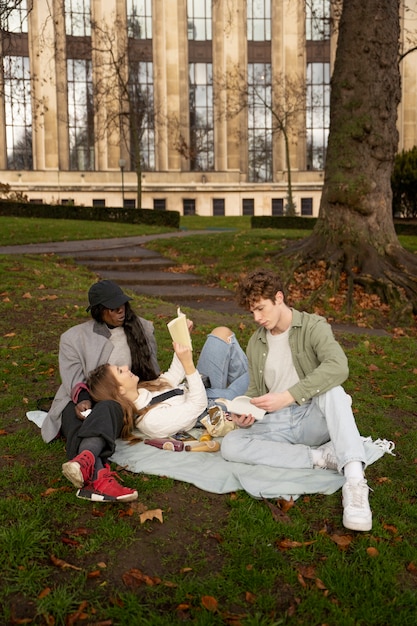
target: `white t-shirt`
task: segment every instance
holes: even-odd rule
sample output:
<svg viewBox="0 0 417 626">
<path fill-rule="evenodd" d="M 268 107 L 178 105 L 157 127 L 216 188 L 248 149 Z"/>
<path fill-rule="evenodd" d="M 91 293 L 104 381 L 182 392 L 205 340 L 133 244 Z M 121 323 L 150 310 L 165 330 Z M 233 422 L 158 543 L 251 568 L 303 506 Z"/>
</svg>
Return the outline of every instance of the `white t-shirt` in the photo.
<svg viewBox="0 0 417 626">
<path fill-rule="evenodd" d="M 109 363 L 112 365 L 116 365 L 121 366 L 126 365 L 130 368 L 132 363 L 131 358 L 131 353 L 127 341 L 126 335 L 123 327 L 114 327 L 116 328 L 109 329 L 111 334 L 110 340 L 114 347 L 112 352 L 109 358 Z"/>
<path fill-rule="evenodd" d="M 265 365 L 265 369 L 264 373 L 266 385 L 270 392 L 280 393 L 287 390 L 300 380 L 294 366 L 289 341 L 289 328 L 281 334 L 274 335 L 267 331 L 266 336 L 269 349 Z"/>
</svg>

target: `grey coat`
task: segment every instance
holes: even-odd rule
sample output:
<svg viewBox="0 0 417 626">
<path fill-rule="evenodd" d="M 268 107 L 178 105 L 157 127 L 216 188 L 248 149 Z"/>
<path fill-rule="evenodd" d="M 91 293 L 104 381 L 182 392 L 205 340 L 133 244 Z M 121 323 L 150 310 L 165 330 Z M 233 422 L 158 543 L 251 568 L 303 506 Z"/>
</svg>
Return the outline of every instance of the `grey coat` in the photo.
<svg viewBox="0 0 417 626">
<path fill-rule="evenodd" d="M 71 392 L 77 383 L 85 382 L 90 371 L 102 364 L 107 363 L 113 348 L 108 327 L 92 319 L 84 323 L 74 326 L 61 335 L 59 349 L 59 369 L 62 382 L 56 394 L 49 411 L 43 423 L 41 431 L 44 441 L 50 442 L 57 436 L 61 427 L 62 412 L 71 399 Z M 152 362 L 156 371 L 161 371 L 157 362 L 157 346 L 152 322 L 138 317 L 144 329 L 152 355 Z"/>
</svg>

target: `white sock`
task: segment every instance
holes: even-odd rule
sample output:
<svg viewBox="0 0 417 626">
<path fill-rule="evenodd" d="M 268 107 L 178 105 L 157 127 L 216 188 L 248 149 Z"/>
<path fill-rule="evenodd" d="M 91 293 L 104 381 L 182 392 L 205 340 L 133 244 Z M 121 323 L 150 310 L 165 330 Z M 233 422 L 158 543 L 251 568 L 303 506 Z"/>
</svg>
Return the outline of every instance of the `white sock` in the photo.
<svg viewBox="0 0 417 626">
<path fill-rule="evenodd" d="M 343 471 L 347 481 L 354 483 L 360 482 L 364 477 L 363 466 L 362 462 L 358 461 L 353 461 L 348 463 L 344 466 Z"/>
</svg>

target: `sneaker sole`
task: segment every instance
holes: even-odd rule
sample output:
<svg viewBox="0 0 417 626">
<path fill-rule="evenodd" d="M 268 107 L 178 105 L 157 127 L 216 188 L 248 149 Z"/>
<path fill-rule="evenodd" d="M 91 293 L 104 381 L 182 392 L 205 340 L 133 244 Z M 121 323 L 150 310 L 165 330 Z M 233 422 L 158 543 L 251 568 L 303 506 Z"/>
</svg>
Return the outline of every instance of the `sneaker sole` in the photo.
<svg viewBox="0 0 417 626">
<path fill-rule="evenodd" d="M 127 502 L 135 500 L 138 498 L 138 492 L 134 492 L 123 496 L 116 497 L 105 494 L 94 492 L 88 489 L 79 489 L 76 494 L 78 498 L 87 500 L 95 502 Z"/>
<path fill-rule="evenodd" d="M 80 466 L 77 462 L 73 462 L 69 461 L 62 465 L 62 474 L 76 487 L 81 489 L 84 485 L 84 479 L 81 470 Z"/>
<path fill-rule="evenodd" d="M 346 521 L 344 517 L 343 519 L 343 526 L 348 529 L 351 530 L 360 531 L 364 532 L 369 531 L 372 529 L 372 517 L 370 520 L 366 520 L 355 522 L 354 521 L 350 522 Z"/>
</svg>

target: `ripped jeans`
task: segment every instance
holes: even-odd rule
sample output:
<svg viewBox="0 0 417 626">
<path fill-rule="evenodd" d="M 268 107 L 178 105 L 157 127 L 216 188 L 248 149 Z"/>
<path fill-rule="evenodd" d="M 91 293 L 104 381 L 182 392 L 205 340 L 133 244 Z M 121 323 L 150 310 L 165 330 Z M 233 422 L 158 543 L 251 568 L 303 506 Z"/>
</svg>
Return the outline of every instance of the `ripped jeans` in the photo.
<svg viewBox="0 0 417 626">
<path fill-rule="evenodd" d="M 232 333 L 228 342 L 225 341 L 213 334 L 209 334 L 200 354 L 197 365 L 197 369 L 201 375 L 206 375 L 210 381 L 210 387 L 206 389 L 209 407 L 215 404 L 215 399 L 220 397 L 224 398 L 231 399 L 246 392 L 249 384 L 248 363 L 246 355 L 242 349 L 235 335 Z"/>
</svg>

